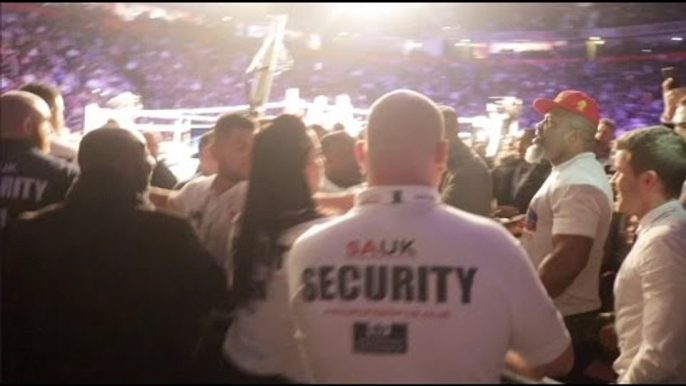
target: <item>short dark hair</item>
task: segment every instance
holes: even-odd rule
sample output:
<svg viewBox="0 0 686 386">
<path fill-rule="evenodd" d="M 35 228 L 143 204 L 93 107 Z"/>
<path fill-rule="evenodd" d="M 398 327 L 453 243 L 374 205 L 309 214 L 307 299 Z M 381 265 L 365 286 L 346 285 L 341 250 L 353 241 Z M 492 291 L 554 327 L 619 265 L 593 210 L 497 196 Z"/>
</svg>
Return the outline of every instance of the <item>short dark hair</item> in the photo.
<svg viewBox="0 0 686 386">
<path fill-rule="evenodd" d="M 212 143 L 213 137 L 213 130 L 212 132 L 211 130 L 204 133 L 199 137 L 198 144 L 198 149 L 201 150 Z"/>
<path fill-rule="evenodd" d="M 23 85 L 18 89 L 21 91 L 29 92 L 38 96 L 46 102 L 52 110 L 55 106 L 55 100 L 62 96 L 60 90 L 56 87 L 46 83 L 40 82 L 31 82 Z"/>
<path fill-rule="evenodd" d="M 660 126 L 653 126 L 628 132 L 619 138 L 616 146 L 617 150 L 624 150 L 631 153 L 630 164 L 635 173 L 640 173 L 651 170 L 655 171 L 665 187 L 665 194 L 670 198 L 679 198 L 682 186 L 686 178 L 686 139 L 666 127 Z"/>
<path fill-rule="evenodd" d="M 322 151 L 326 157 L 329 157 L 330 155 L 338 150 L 349 151 L 352 155 L 352 148 L 355 146 L 356 140 L 346 132 L 337 131 L 327 134 L 320 139 Z"/>
<path fill-rule="evenodd" d="M 599 126 L 603 124 L 604 124 L 610 127 L 614 133 L 615 129 L 616 131 L 616 124 L 613 120 L 606 118 L 604 118 L 599 121 Z"/>
<path fill-rule="evenodd" d="M 255 123 L 250 119 L 242 114 L 232 113 L 222 115 L 217 121 L 214 127 L 214 136 L 226 136 L 235 130 L 248 130 L 255 131 Z"/>
</svg>

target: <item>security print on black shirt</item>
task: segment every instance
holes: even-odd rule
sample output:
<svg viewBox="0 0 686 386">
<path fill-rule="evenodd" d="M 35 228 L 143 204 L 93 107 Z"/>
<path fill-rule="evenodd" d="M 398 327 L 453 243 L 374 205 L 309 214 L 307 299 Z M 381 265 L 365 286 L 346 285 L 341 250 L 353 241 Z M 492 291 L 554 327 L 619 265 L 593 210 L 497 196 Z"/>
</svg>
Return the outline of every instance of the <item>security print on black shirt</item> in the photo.
<svg viewBox="0 0 686 386">
<path fill-rule="evenodd" d="M 2 381 L 15 382 L 99 383 L 103 381 L 121 383 L 154 383 L 202 381 L 199 364 L 193 355 L 200 334 L 202 321 L 214 304 L 224 297 L 225 281 L 221 272 L 196 238 L 190 226 L 184 219 L 152 209 L 146 197 L 152 166 L 142 135 L 118 128 L 101 128 L 87 133 L 81 142 L 78 158 L 82 173 L 69 192 L 65 201 L 35 212 L 25 213 L 13 223 L 6 254 L 2 256 L 2 338 L 3 342 Z"/>
<path fill-rule="evenodd" d="M 67 191 L 78 174 L 78 169 L 73 165 L 53 156 L 46 154 L 49 146 L 46 137 L 50 130 L 50 121 L 51 115 L 49 107 L 39 96 L 23 91 L 10 91 L 0 97 L 0 241 L 4 241 L 7 226 L 22 212 L 40 209 L 45 206 L 62 201 Z"/>
</svg>

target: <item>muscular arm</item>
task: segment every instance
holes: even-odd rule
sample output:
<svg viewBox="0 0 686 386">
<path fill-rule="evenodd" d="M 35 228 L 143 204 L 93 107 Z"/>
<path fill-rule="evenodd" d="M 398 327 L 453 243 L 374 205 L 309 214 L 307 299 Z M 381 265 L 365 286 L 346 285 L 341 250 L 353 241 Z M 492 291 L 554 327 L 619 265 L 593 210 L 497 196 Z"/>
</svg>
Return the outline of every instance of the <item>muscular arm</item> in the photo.
<svg viewBox="0 0 686 386">
<path fill-rule="evenodd" d="M 553 252 L 546 256 L 543 260 L 538 270 L 539 275 L 544 286 L 550 297 L 554 299 L 563 293 L 567 289 L 586 266 L 589 260 L 590 255 L 594 240 L 588 236 L 570 235 L 553 235 Z"/>
</svg>

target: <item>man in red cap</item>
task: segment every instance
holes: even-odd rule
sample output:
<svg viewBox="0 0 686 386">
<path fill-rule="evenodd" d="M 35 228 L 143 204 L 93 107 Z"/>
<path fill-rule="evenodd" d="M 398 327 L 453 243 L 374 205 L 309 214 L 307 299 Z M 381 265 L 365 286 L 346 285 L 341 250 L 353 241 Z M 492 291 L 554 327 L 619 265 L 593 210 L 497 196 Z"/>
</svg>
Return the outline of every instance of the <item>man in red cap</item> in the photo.
<svg viewBox="0 0 686 386">
<path fill-rule="evenodd" d="M 527 152 L 527 161 L 533 163 L 543 158 L 549 160 L 553 167 L 550 175 L 531 201 L 526 218 L 525 227 L 521 242 L 538 271 L 544 286 L 564 318 L 573 340 L 575 355 L 575 365 L 570 376 L 574 380 L 593 359 L 595 335 L 593 328 L 601 303 L 599 297 L 599 275 L 603 252 L 611 221 L 613 195 L 605 171 L 594 155 L 595 135 L 599 120 L 598 106 L 594 100 L 580 91 L 563 91 L 553 100 L 537 98 L 533 104 L 535 110 L 544 115 L 544 119 L 537 125 L 534 143 Z"/>
</svg>

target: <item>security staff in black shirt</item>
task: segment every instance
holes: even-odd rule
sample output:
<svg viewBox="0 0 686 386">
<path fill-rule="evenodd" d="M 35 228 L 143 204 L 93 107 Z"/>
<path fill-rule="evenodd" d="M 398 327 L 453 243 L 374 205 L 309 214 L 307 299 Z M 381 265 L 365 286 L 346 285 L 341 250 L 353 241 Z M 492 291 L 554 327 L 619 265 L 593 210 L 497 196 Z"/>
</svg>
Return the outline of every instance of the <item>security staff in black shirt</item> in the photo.
<svg viewBox="0 0 686 386">
<path fill-rule="evenodd" d="M 36 210 L 51 204 L 62 201 L 78 173 L 77 167 L 46 153 L 48 144 L 46 137 L 50 130 L 51 113 L 46 103 L 36 95 L 22 91 L 11 91 L 0 96 L 0 241 L 4 241 L 6 227 L 22 212 Z"/>
<path fill-rule="evenodd" d="M 120 128 L 103 128 L 87 133 L 81 142 L 78 158 L 82 173 L 63 202 L 35 212 L 26 213 L 16 220 L 10 234 L 8 252 L 2 259 L 2 293 L 3 381 L 13 382 L 102 383 L 185 383 L 202 381 L 193 356 L 204 318 L 223 297 L 226 286 L 223 274 L 197 240 L 189 224 L 182 218 L 155 211 L 144 196 L 149 186 L 152 163 L 141 136 Z"/>
</svg>

